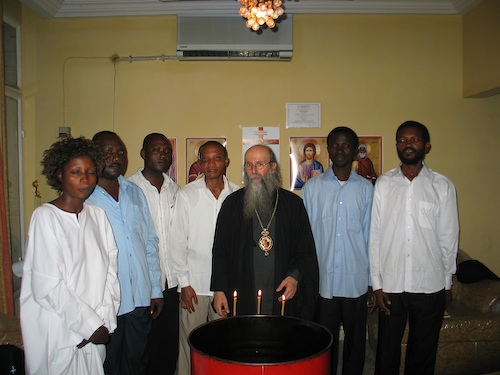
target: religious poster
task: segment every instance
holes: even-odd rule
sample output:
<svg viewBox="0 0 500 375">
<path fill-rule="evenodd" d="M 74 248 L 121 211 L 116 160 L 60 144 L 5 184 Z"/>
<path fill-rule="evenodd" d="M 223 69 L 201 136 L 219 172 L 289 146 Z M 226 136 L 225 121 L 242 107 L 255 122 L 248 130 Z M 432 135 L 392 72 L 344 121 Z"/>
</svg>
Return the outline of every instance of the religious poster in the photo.
<svg viewBox="0 0 500 375">
<path fill-rule="evenodd" d="M 208 141 L 216 141 L 220 143 L 226 147 L 226 138 L 186 138 L 186 183 L 192 182 L 203 175 L 199 164 L 198 157 L 199 149 L 202 145 Z"/>
<path fill-rule="evenodd" d="M 308 179 L 312 178 L 324 172 L 331 164 L 327 147 L 327 137 L 290 137 L 290 156 L 291 160 L 290 167 L 290 190 L 300 190 Z M 352 164 L 353 169 L 360 175 L 374 184 L 376 180 L 382 173 L 382 136 L 358 136 L 359 143 L 358 150 L 358 154 Z"/>
<path fill-rule="evenodd" d="M 175 182 L 177 183 L 177 145 L 176 138 L 168 138 L 172 146 L 172 163 L 168 171 L 167 170 L 167 175 Z"/>
<path fill-rule="evenodd" d="M 259 144 L 265 145 L 270 147 L 274 152 L 276 156 L 278 163 L 280 158 L 280 150 L 279 146 L 280 140 L 280 127 L 242 127 L 242 159 L 244 163 L 244 154 L 251 146 Z"/>
<path fill-rule="evenodd" d="M 290 137 L 290 170 L 290 190 L 300 190 L 307 181 L 307 180 L 324 172 L 328 167 L 330 163 L 327 147 L 327 137 Z"/>
<path fill-rule="evenodd" d="M 358 136 L 359 141 L 358 154 L 353 162 L 353 169 L 361 176 L 365 178 L 374 184 L 375 184 L 376 180 L 382 173 L 382 136 Z"/>
</svg>

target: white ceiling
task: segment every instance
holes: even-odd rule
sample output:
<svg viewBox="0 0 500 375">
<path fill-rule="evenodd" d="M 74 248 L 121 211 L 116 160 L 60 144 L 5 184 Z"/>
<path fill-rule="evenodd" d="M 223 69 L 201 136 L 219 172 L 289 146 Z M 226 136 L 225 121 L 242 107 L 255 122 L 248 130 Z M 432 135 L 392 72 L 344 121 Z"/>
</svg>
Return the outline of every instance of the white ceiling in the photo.
<svg viewBox="0 0 500 375">
<path fill-rule="evenodd" d="M 109 17 L 122 17 L 160 15 L 202 15 L 206 14 L 231 15 L 236 15 L 240 5 L 237 0 L 19 0 L 41 16 L 47 18 Z M 283 5 L 287 13 L 294 14 L 318 14 L 322 13 L 365 14 L 447 14 L 452 15 L 463 14 L 478 4 L 482 0 L 283 0 Z"/>
</svg>

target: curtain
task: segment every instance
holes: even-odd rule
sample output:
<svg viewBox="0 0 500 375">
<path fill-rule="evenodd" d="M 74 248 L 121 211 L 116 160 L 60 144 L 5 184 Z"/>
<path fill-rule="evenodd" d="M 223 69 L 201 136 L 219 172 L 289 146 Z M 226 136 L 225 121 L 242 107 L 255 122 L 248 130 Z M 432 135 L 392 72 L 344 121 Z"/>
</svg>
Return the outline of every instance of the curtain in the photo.
<svg viewBox="0 0 500 375">
<path fill-rule="evenodd" d="M 3 2 L 0 2 L 0 20 L 2 20 L 2 27 L 0 27 L 0 41 L 1 45 L 0 52 L 0 100 L 1 106 L 0 115 L 1 140 L 0 145 L 0 313 L 14 314 L 13 291 L 12 270 L 11 265 L 9 239 L 8 212 L 7 205 L 8 193 L 6 163 L 6 133 L 5 100 L 4 67 L 3 24 Z"/>
</svg>

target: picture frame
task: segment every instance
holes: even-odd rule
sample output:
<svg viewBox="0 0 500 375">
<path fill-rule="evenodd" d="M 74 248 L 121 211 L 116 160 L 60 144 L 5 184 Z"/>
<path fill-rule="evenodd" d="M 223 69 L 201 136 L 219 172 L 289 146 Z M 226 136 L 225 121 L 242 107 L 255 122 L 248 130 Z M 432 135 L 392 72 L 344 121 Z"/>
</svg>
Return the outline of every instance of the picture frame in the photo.
<svg viewBox="0 0 500 375">
<path fill-rule="evenodd" d="M 327 137 L 318 137 L 311 136 L 307 137 L 290 137 L 290 190 L 301 190 L 304 184 L 311 178 L 326 171 L 332 164 L 328 154 L 327 143 Z M 359 143 L 358 150 L 364 150 L 364 152 L 359 152 L 352 164 L 353 169 L 359 174 L 374 184 L 376 180 L 382 173 L 383 168 L 382 159 L 382 136 L 368 135 L 358 136 Z M 312 159 L 310 153 L 306 156 L 305 152 L 308 147 L 310 149 L 314 146 Z"/>
<path fill-rule="evenodd" d="M 327 146 L 327 137 L 320 137 L 310 136 L 308 137 L 290 137 L 290 190 L 301 190 L 307 180 L 319 174 L 323 173 L 330 164 Z"/>
<path fill-rule="evenodd" d="M 353 162 L 353 168 L 358 174 L 375 184 L 376 180 L 382 173 L 383 168 L 382 161 L 382 136 L 358 136 L 359 142 L 358 150 L 359 151 L 357 156 Z M 366 150 L 363 156 L 363 148 Z"/>
</svg>

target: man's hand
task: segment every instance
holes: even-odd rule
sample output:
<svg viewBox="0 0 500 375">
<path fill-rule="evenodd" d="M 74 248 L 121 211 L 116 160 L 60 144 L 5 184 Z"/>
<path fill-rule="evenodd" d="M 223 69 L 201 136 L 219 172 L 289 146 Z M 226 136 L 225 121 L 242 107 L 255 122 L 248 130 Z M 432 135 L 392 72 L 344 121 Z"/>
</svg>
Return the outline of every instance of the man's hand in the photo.
<svg viewBox="0 0 500 375">
<path fill-rule="evenodd" d="M 382 289 L 379 289 L 375 291 L 376 301 L 377 302 L 375 302 L 378 306 L 386 315 L 390 315 L 391 312 L 390 309 L 391 302 L 388 296 Z"/>
<path fill-rule="evenodd" d="M 151 299 L 150 312 L 152 319 L 156 319 L 161 313 L 164 307 L 164 299 L 162 298 L 154 298 L 156 299 Z"/>
<path fill-rule="evenodd" d="M 81 343 L 77 345 L 77 348 L 80 349 L 87 345 L 90 341 L 85 339 L 81 341 Z"/>
<path fill-rule="evenodd" d="M 281 283 L 276 290 L 277 293 L 281 292 L 285 287 L 285 290 L 283 294 L 285 296 L 285 300 L 290 300 L 293 298 L 297 291 L 298 281 L 292 277 L 291 276 L 287 276 Z M 282 296 L 280 296 L 278 300 L 281 302 L 282 298 Z"/>
<path fill-rule="evenodd" d="M 191 313 L 195 311 L 194 304 L 198 305 L 198 300 L 197 295 L 193 288 L 190 286 L 186 286 L 188 287 L 183 287 L 181 290 L 180 302 L 181 306 L 183 309 L 187 309 L 188 312 Z"/>
<path fill-rule="evenodd" d="M 84 339 L 81 343 L 77 345 L 77 348 L 81 349 L 89 343 L 98 344 L 105 344 L 109 342 L 109 330 L 103 325 L 98 328 L 91 336 L 88 340 Z"/>
<path fill-rule="evenodd" d="M 368 300 L 367 307 L 371 308 L 369 310 L 369 312 L 370 314 L 374 312 L 378 306 L 376 296 L 371 286 L 368 287 L 367 296 L 367 302 Z"/>
<path fill-rule="evenodd" d="M 216 311 L 218 315 L 224 318 L 226 318 L 230 312 L 228 305 L 227 299 L 224 292 L 220 291 L 215 291 L 214 293 L 214 297 L 213 304 Z"/>
</svg>

